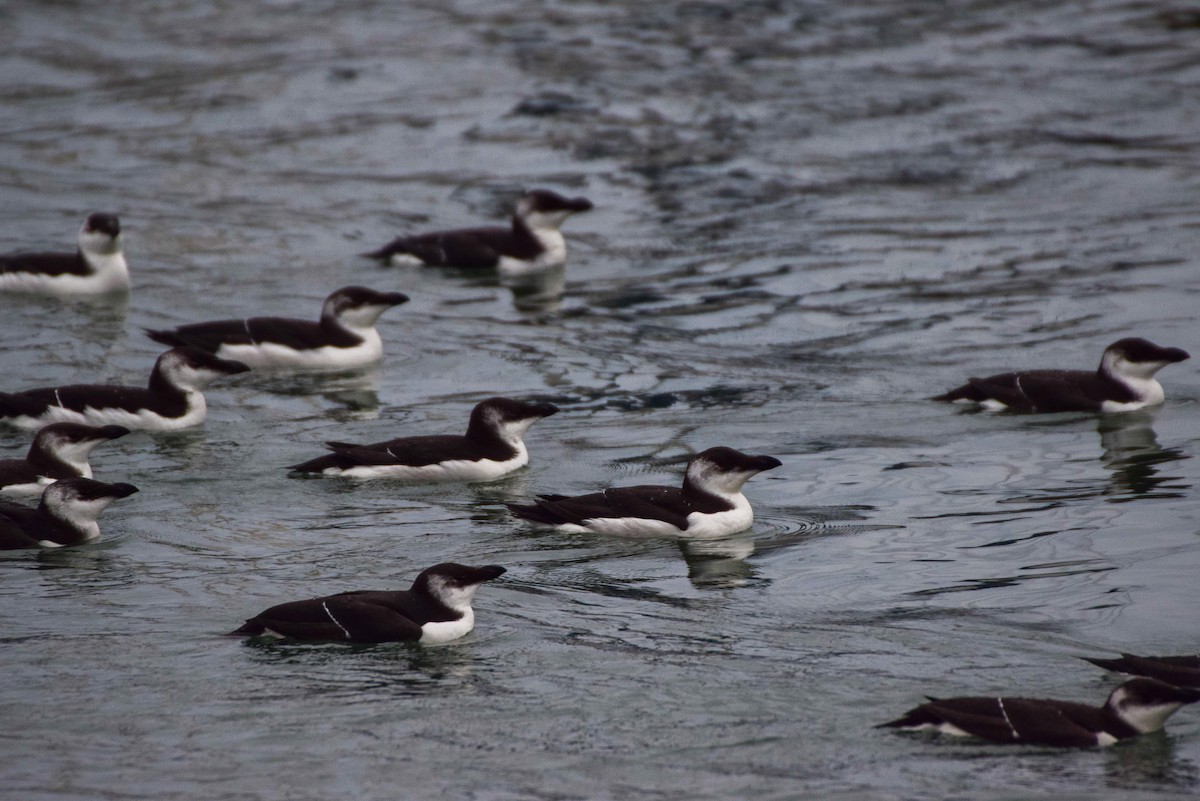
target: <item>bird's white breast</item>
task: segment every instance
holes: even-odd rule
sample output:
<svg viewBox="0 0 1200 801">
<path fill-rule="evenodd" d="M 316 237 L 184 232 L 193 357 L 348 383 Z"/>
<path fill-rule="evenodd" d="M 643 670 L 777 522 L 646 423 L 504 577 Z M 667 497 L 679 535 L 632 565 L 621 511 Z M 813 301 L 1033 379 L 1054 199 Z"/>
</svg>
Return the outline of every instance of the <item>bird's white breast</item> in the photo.
<svg viewBox="0 0 1200 801">
<path fill-rule="evenodd" d="M 423 644 L 438 644 L 448 642 L 463 637 L 473 629 L 474 623 L 474 611 L 468 607 L 463 613 L 462 617 L 455 621 L 429 622 L 422 625 L 422 632 L 419 642 Z"/>
</svg>

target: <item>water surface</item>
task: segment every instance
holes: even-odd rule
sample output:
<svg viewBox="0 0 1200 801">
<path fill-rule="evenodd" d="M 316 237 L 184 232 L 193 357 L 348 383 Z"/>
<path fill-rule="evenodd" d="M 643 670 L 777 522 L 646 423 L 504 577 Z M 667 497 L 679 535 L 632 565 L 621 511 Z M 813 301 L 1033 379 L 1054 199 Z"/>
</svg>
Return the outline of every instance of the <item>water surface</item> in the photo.
<svg viewBox="0 0 1200 801">
<path fill-rule="evenodd" d="M 1161 734 L 1105 751 L 1062 752 L 931 741 L 872 730 L 930 693 L 1020 693 L 1100 701 L 1119 681 L 1078 660 L 1081 655 L 1196 651 L 1200 383 L 1195 360 L 1167 368 L 1163 409 L 1114 417 L 973 415 L 921 400 L 971 375 L 1029 366 L 1093 367 L 1106 343 L 1133 334 L 1197 352 L 1200 22 L 1191 10 L 1134 3 L 537 3 L 177 3 L 13 3 L 1 10 L 0 251 L 68 244 L 88 211 L 120 213 L 135 287 L 124 305 L 0 298 L 3 389 L 86 381 L 142 382 L 159 349 L 141 329 L 254 313 L 313 317 L 332 288 L 353 283 L 407 292 L 414 300 L 382 318 L 387 357 L 376 370 L 330 377 L 243 376 L 212 387 L 208 424 L 192 432 L 129 436 L 94 453 L 96 476 L 141 487 L 103 516 L 104 542 L 83 548 L 3 557 L 2 796 L 18 799 L 255 799 L 400 798 L 575 799 L 1188 797 L 1200 786 L 1200 717 L 1184 709 Z M 629 483 L 677 483 L 688 455 L 719 443 L 784 461 L 747 485 L 758 516 L 752 531 L 716 544 L 634 542 L 533 531 L 507 517 L 503 501 Z M 270 603 L 345 589 L 403 586 L 422 568 L 443 560 L 506 565 L 510 573 L 478 594 L 476 632 L 448 647 L 257 646 L 219 636 Z M 551 400 L 564 410 L 530 430 L 531 467 L 495 484 L 427 486 L 290 479 L 280 467 L 319 453 L 321 442 L 460 431 L 475 401 L 494 394 Z M 383 269 L 355 256 L 401 232 L 503 219 L 520 190 L 538 185 L 592 198 L 597 208 L 568 222 L 569 265 L 542 286 L 507 286 L 483 275 Z M 2 431 L 4 455 L 23 452 L 27 434 Z"/>
</svg>

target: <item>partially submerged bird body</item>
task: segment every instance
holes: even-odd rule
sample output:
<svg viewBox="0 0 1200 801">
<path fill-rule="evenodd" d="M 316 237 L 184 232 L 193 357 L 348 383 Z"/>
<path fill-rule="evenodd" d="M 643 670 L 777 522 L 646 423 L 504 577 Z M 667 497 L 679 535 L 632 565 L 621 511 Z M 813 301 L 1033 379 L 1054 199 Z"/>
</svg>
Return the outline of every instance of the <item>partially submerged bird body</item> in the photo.
<svg viewBox="0 0 1200 801">
<path fill-rule="evenodd" d="M 566 242 L 559 228 L 570 215 L 592 209 L 592 203 L 585 198 L 568 198 L 548 190 L 534 190 L 520 198 L 510 228 L 494 227 L 468 228 L 398 237 L 380 249 L 362 255 L 393 265 L 417 265 L 471 269 L 496 269 L 507 276 L 543 270 L 563 264 L 566 256 Z"/>
<path fill-rule="evenodd" d="M 281 317 L 255 317 L 237 320 L 223 320 L 183 325 L 173 329 L 147 330 L 147 334 L 156 341 L 173 346 L 193 346 L 225 359 L 239 361 L 253 368 L 281 368 L 305 370 L 347 369 L 372 364 L 381 358 L 383 350 L 382 341 L 374 325 L 385 310 L 410 300 L 401 292 L 379 292 L 363 287 L 351 286 L 337 290 L 325 300 L 320 318 L 317 322 Z"/>
<path fill-rule="evenodd" d="M 298 640 L 360 643 L 411 642 L 434 644 L 448 642 L 466 635 L 473 629 L 475 620 L 471 602 L 481 583 L 497 578 L 507 571 L 501 566 L 474 567 L 444 562 L 422 571 L 408 591 L 355 591 L 276 605 L 251 618 L 230 635 L 268 636 Z"/>
<path fill-rule="evenodd" d="M 1161 729 L 1168 718 L 1183 705 L 1200 701 L 1200 690 L 1181 688 L 1150 678 L 1137 678 L 1126 682 L 1113 691 L 1103 706 L 1095 707 L 1069 701 L 1012 697 L 966 697 L 943 699 L 933 698 L 897 719 L 877 726 L 915 731 L 930 731 L 953 736 L 973 736 L 999 743 L 1074 747 L 1107 746 L 1119 741 Z"/>
<path fill-rule="evenodd" d="M 76 295 L 97 295 L 127 290 L 129 286 L 128 268 L 121 248 L 119 220 L 115 214 L 95 213 L 88 216 L 79 232 L 77 252 L 71 253 L 19 253 L 0 255 L 0 291 L 27 292 L 67 296 Z"/>
<path fill-rule="evenodd" d="M 122 483 L 111 484 L 84 478 L 65 478 L 47 487 L 36 509 L 0 500 L 0 550 L 36 548 L 53 548 L 83 544 L 99 537 L 98 515 L 115 499 L 129 496 L 138 491 L 133 485 Z"/>
<path fill-rule="evenodd" d="M 781 465 L 775 457 L 746 455 L 730 448 L 718 447 L 702 452 L 689 462 L 683 485 L 679 488 L 651 485 L 615 488 L 579 496 L 541 495 L 531 504 L 507 504 L 516 516 L 537 524 L 554 527 L 561 531 L 579 533 L 587 532 L 632 537 L 684 537 L 697 539 L 718 538 L 747 529 L 753 523 L 753 512 L 741 489 L 752 475 Z"/>
<path fill-rule="evenodd" d="M 1200 655 L 1154 656 L 1141 656 L 1125 653 L 1118 658 L 1108 659 L 1084 657 L 1088 661 L 1107 670 L 1133 675 L 1149 677 L 1181 687 L 1200 688 Z"/>
<path fill-rule="evenodd" d="M 22 428 L 37 428 L 53 422 L 69 422 L 90 425 L 118 425 L 133 430 L 175 430 L 196 425 L 204 421 L 208 410 L 202 389 L 218 377 L 248 371 L 242 363 L 220 359 L 196 348 L 182 347 L 161 354 L 152 370 L 147 387 L 103 385 L 76 385 L 35 389 L 12 393 L 0 393 L 0 420 Z"/>
<path fill-rule="evenodd" d="M 128 434 L 130 429 L 120 426 L 89 426 L 73 423 L 55 423 L 43 427 L 37 432 L 25 458 L 0 460 L 0 493 L 11 495 L 40 495 L 46 486 L 60 479 L 75 477 L 92 478 L 92 471 L 88 459 L 91 452 L 97 445 Z"/>
<path fill-rule="evenodd" d="M 466 435 L 430 435 L 398 438 L 369 444 L 327 442 L 330 453 L 289 467 L 296 472 L 365 479 L 387 478 L 411 481 L 441 481 L 446 480 L 487 481 L 501 477 L 527 464 L 528 451 L 522 437 L 533 423 L 558 411 L 552 404 L 529 403 L 503 398 L 489 398 L 474 407 Z"/>
<path fill-rule="evenodd" d="M 933 398 L 938 401 L 975 403 L 990 411 L 1043 412 L 1047 413 L 1072 411 L 1117 412 L 1132 411 L 1164 402 L 1165 393 L 1154 375 L 1166 365 L 1189 359 L 1189 353 L 1177 348 L 1165 348 L 1140 338 L 1126 338 L 1109 345 L 1104 352 L 1099 368 L 1094 371 L 1070 370 L 1036 370 L 999 374 L 983 378 L 970 378 L 968 383 Z"/>
</svg>

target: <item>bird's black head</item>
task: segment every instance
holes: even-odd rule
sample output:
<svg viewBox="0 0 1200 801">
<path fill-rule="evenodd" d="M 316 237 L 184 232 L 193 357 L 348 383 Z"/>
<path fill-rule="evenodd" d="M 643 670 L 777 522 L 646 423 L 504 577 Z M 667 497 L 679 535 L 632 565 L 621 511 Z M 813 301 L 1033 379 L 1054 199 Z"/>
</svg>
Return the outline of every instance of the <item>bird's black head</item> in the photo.
<svg viewBox="0 0 1200 801">
<path fill-rule="evenodd" d="M 84 226 L 84 233 L 102 233 L 114 238 L 119 236 L 121 231 L 118 217 L 114 214 L 108 213 L 94 213 L 87 216 Z"/>
</svg>

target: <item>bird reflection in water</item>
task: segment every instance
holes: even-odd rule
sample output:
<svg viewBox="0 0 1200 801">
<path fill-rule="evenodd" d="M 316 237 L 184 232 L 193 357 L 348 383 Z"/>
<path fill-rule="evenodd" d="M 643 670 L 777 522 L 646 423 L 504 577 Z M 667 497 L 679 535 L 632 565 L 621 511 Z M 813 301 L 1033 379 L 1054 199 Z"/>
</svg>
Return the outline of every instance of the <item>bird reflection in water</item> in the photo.
<svg viewBox="0 0 1200 801">
<path fill-rule="evenodd" d="M 1101 461 L 1112 473 L 1110 485 L 1104 492 L 1113 503 L 1145 498 L 1180 498 L 1190 486 L 1175 476 L 1161 474 L 1158 465 L 1190 457 L 1179 448 L 1164 448 L 1159 445 L 1153 423 L 1158 409 L 1100 416 L 1097 426 L 1103 450 Z"/>
</svg>

